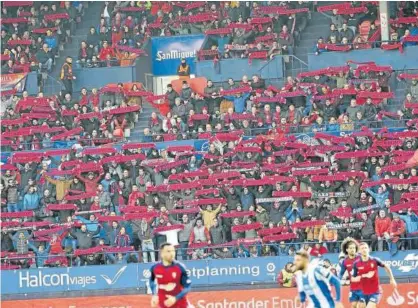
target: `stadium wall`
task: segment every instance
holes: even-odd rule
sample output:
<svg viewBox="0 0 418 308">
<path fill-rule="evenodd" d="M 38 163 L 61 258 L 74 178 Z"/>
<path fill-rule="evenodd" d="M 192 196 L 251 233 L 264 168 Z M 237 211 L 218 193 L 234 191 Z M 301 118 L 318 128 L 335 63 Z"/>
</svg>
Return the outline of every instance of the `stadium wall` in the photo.
<svg viewBox="0 0 418 308">
<path fill-rule="evenodd" d="M 1 270 L 1 279 L 8 282 L 1 285 L 1 292 L 3 296 L 23 294 L 33 295 L 45 293 L 49 294 L 76 291 L 81 292 L 103 290 L 113 291 L 131 289 L 138 289 L 147 290 L 150 273 L 150 264 L 138 263 L 128 264 L 84 267 L 50 268 L 19 270 L 15 271 L 9 270 Z M 259 257 L 255 263 L 253 258 L 247 258 L 189 261 L 185 262 L 192 278 L 194 286 L 218 286 L 246 284 L 260 285 L 268 283 L 274 283 L 279 272 L 287 263 L 292 261 L 294 257 Z M 400 251 L 393 257 L 387 252 L 379 252 L 372 255 L 380 258 L 392 268 L 395 277 L 400 278 L 415 276 L 418 270 L 418 250 L 413 251 Z M 338 264 L 338 254 L 327 254 L 326 257 L 334 264 Z M 386 272 L 381 268 L 379 272 L 381 278 L 386 278 Z"/>
<path fill-rule="evenodd" d="M 242 290 L 235 290 L 211 292 L 193 292 L 187 296 L 189 300 L 196 308 L 236 308 L 240 307 L 244 308 L 301 308 L 306 306 L 297 303 L 295 299 L 297 295 L 297 288 L 276 288 L 274 289 Z M 48 299 L 41 299 L 10 301 L 2 301 L 2 308 L 33 308 L 37 307 L 60 308 L 100 308 L 107 307 L 130 308 L 140 308 L 149 307 L 150 301 L 150 295 L 125 295 L 121 296 L 80 297 L 72 298 Z M 406 283 L 398 285 L 398 291 L 396 294 L 390 285 L 382 285 L 383 295 L 380 307 L 396 307 L 400 308 L 417 307 L 418 303 L 418 283 Z M 342 300 L 345 307 L 349 307 L 348 297 L 349 291 L 349 287 L 343 287 Z"/>
<path fill-rule="evenodd" d="M 389 51 L 382 50 L 378 48 L 361 50 L 355 50 L 348 52 L 324 52 L 319 55 L 309 54 L 308 57 L 309 70 L 316 70 L 331 66 L 339 66 L 348 61 L 363 62 L 367 59 L 366 61 L 374 61 L 379 65 L 391 65 L 394 70 L 413 69 L 418 68 L 418 46 L 409 46 L 401 53 L 399 50 Z"/>
<path fill-rule="evenodd" d="M 223 82 L 228 80 L 228 78 L 232 78 L 235 80 L 241 80 L 242 76 L 246 75 L 250 77 L 253 75 L 258 75 L 265 79 L 278 79 L 284 77 L 284 73 L 283 58 L 279 56 L 270 61 L 255 59 L 250 63 L 248 59 L 225 59 L 215 62 L 212 60 L 208 60 L 198 61 L 196 64 L 196 76 L 202 76 L 215 82 Z"/>
</svg>

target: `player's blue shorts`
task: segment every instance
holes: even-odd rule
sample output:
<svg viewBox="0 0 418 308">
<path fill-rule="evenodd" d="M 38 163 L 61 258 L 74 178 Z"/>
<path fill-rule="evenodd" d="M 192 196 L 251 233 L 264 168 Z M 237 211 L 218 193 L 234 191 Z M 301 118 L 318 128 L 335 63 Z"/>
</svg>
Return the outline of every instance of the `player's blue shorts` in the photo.
<svg viewBox="0 0 418 308">
<path fill-rule="evenodd" d="M 366 305 L 370 302 L 377 304 L 379 303 L 381 299 L 382 293 L 376 293 L 368 295 L 363 295 L 362 300 L 362 301 L 366 303 Z"/>
<path fill-rule="evenodd" d="M 350 290 L 349 295 L 349 302 L 360 302 L 364 296 L 361 290 Z"/>
</svg>

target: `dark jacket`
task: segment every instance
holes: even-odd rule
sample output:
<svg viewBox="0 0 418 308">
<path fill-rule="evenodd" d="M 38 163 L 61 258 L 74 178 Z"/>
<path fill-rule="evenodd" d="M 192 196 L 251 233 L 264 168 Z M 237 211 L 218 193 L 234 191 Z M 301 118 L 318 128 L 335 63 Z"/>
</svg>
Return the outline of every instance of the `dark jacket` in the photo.
<svg viewBox="0 0 418 308">
<path fill-rule="evenodd" d="M 172 90 L 171 92 L 168 91 L 164 94 L 167 95 L 167 98 L 171 107 L 175 105 L 175 99 L 180 96 L 178 94 L 176 91 Z"/>
<path fill-rule="evenodd" d="M 371 235 L 375 234 L 374 226 L 373 222 L 371 218 L 368 218 L 365 222 L 364 226 L 363 227 L 361 230 L 361 235 L 363 239 L 368 239 L 372 236 Z"/>
<path fill-rule="evenodd" d="M 98 234 L 99 234 L 101 229 L 100 227 L 94 232 L 88 232 L 90 231 L 83 232 L 80 230 L 72 230 L 70 231 L 70 235 L 77 240 L 78 246 L 81 249 L 87 249 L 92 247 L 93 241 L 93 237 Z"/>
<path fill-rule="evenodd" d="M 51 52 L 46 52 L 43 50 L 41 50 L 36 53 L 36 60 L 37 58 L 38 62 L 43 63 L 47 62 L 48 60 L 53 58 Z"/>
<path fill-rule="evenodd" d="M 221 244 L 226 242 L 226 238 L 225 229 L 220 225 L 216 226 L 212 226 L 209 231 L 211 236 L 212 244 Z"/>
<path fill-rule="evenodd" d="M 10 203 L 16 204 L 17 203 L 19 198 L 19 194 L 17 186 L 9 186 L 7 189 L 7 202 Z"/>
<path fill-rule="evenodd" d="M 100 42 L 100 37 L 96 32 L 95 30 L 94 34 L 89 33 L 87 36 L 86 42 L 90 47 L 90 45 L 94 47 L 94 46 L 98 46 Z"/>
</svg>

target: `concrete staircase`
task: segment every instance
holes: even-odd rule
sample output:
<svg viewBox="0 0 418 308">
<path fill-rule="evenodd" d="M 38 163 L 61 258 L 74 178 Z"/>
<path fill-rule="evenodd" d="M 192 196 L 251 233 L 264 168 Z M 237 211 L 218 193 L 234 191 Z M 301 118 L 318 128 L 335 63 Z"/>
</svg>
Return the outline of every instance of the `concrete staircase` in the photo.
<svg viewBox="0 0 418 308">
<path fill-rule="evenodd" d="M 100 9 L 103 3 L 99 2 L 89 2 L 81 22 L 77 27 L 76 32 L 72 37 L 72 41 L 66 44 L 63 51 L 60 52 L 60 57 L 56 59 L 56 64 L 51 74 L 51 76 L 59 80 L 60 70 L 67 56 L 73 57 L 74 63 L 77 59 L 80 45 L 82 41 L 86 39 L 91 27 L 95 27 L 99 24 L 100 18 Z M 144 129 L 148 126 L 148 121 L 153 111 L 159 113 L 157 109 L 153 107 L 148 103 L 143 103 L 142 111 L 139 116 L 139 119 L 135 126 L 131 131 L 131 137 L 127 140 L 136 141 L 140 141 L 142 138 Z M 77 98 L 80 93 L 73 93 L 73 96 Z"/>
<path fill-rule="evenodd" d="M 130 141 L 140 142 L 142 139 L 144 135 L 143 130 L 148 127 L 148 122 L 151 116 L 152 111 L 153 112 L 157 112 L 155 113 L 160 114 L 158 109 L 157 109 L 147 102 L 144 102 L 142 106 L 142 110 L 139 116 L 138 122 L 135 123 L 135 127 L 131 131 L 131 136 L 127 139 Z"/>
<path fill-rule="evenodd" d="M 298 46 L 295 47 L 294 51 L 294 55 L 301 60 L 306 63 L 308 63 L 308 54 L 313 53 L 314 47 L 319 37 L 323 37 L 325 40 L 329 31 L 329 27 L 331 20 L 319 12 L 312 12 L 312 17 L 306 29 L 302 32 L 300 40 Z M 321 5 L 324 5 L 321 1 Z M 327 3 L 328 5 L 333 3 Z"/>
<path fill-rule="evenodd" d="M 61 67 L 64 63 L 67 56 L 71 56 L 73 59 L 73 64 L 78 58 L 78 54 L 80 45 L 82 41 L 86 39 L 89 32 L 91 26 L 95 27 L 99 24 L 100 20 L 100 9 L 103 3 L 99 2 L 88 2 L 88 6 L 85 10 L 81 22 L 77 26 L 76 32 L 71 36 L 71 41 L 64 46 L 64 50 L 60 52 L 60 56 L 55 62 L 55 66 L 51 74 L 51 76 L 59 80 L 60 72 Z M 76 98 L 78 93 L 74 93 Z"/>
</svg>

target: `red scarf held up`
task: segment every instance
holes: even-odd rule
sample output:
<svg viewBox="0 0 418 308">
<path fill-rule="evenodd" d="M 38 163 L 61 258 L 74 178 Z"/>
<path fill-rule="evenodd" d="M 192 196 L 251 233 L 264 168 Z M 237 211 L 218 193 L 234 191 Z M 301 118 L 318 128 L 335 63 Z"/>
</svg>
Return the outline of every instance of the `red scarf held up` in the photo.
<svg viewBox="0 0 418 308">
<path fill-rule="evenodd" d="M 232 226 L 231 231 L 235 233 L 248 231 L 251 230 L 255 230 L 260 229 L 263 227 L 261 223 L 259 222 L 254 223 L 241 225 L 238 225 Z"/>
</svg>

